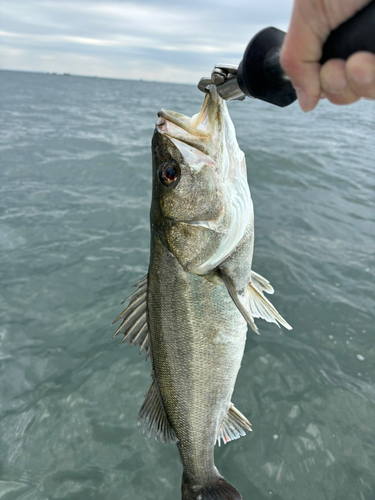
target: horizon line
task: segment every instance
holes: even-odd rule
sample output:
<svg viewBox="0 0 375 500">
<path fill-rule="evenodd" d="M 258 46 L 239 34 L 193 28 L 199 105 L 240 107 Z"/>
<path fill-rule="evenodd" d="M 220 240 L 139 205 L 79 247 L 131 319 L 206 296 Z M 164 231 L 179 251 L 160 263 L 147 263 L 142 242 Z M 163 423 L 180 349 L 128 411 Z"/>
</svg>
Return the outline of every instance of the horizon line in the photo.
<svg viewBox="0 0 375 500">
<path fill-rule="evenodd" d="M 184 85 L 195 86 L 195 84 L 186 82 L 188 83 L 175 82 L 171 81 L 142 79 L 126 78 L 105 76 L 89 75 L 78 74 L 67 72 L 60 73 L 56 72 L 36 71 L 38 70 L 32 71 L 30 70 L 16 69 L 0 68 L 0 71 L 13 72 L 19 72 L 44 75 L 55 76 L 67 76 L 84 78 L 107 79 L 111 80 L 128 81 L 136 82 L 153 83 L 161 83 L 177 85 Z"/>
</svg>

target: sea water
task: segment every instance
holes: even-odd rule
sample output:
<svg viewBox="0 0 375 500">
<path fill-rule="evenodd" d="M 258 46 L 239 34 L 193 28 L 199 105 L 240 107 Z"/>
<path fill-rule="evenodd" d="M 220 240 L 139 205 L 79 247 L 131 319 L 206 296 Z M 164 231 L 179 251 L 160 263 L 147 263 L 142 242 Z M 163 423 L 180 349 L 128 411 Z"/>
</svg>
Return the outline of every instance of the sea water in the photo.
<svg viewBox="0 0 375 500">
<path fill-rule="evenodd" d="M 0 496 L 1 500 L 179 500 L 182 468 L 175 445 L 163 445 L 143 435 L 135 420 L 150 382 L 150 361 L 117 340 L 111 341 L 113 319 L 122 311 L 121 301 L 132 291 L 131 286 L 147 273 L 149 257 L 149 209 L 151 193 L 151 164 L 150 143 L 158 110 L 162 107 L 190 115 L 199 111 L 204 97 L 194 86 L 1 71 L 0 78 Z M 293 327 L 291 332 L 257 319 L 260 337 L 250 331 L 233 398 L 235 404 L 252 422 L 253 432 L 216 450 L 216 464 L 221 473 L 240 490 L 245 500 L 374 500 L 375 496 L 375 103 L 366 100 L 348 107 L 337 107 L 322 101 L 314 112 L 304 115 L 296 104 L 284 109 L 251 99 L 228 103 L 240 145 L 246 155 L 249 183 L 255 207 L 255 232 L 254 270 L 270 280 L 276 291 L 271 301 Z"/>
</svg>

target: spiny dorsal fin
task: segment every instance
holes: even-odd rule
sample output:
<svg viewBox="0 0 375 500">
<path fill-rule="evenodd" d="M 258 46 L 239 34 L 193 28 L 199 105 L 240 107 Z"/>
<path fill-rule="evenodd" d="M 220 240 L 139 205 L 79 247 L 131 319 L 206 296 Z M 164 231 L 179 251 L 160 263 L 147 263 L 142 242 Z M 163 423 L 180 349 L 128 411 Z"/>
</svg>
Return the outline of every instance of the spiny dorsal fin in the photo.
<svg viewBox="0 0 375 500">
<path fill-rule="evenodd" d="M 236 409 L 232 402 L 227 414 L 222 423 L 218 433 L 216 441 L 220 447 L 221 441 L 225 444 L 230 441 L 241 437 L 246 435 L 244 429 L 252 431 L 250 422 L 248 420 L 240 411 Z"/>
<path fill-rule="evenodd" d="M 140 345 L 140 354 L 143 348 L 146 350 L 146 360 L 150 354 L 150 346 L 147 319 L 147 274 L 141 281 L 134 285 L 138 287 L 136 291 L 132 293 L 129 297 L 123 301 L 130 300 L 129 304 L 119 316 L 114 320 L 113 324 L 122 319 L 121 325 L 116 331 L 112 338 L 113 338 L 121 332 L 124 336 L 121 342 L 122 343 L 126 341 L 132 345 Z"/>
<path fill-rule="evenodd" d="M 233 301 L 242 315 L 254 332 L 259 334 L 257 326 L 256 326 L 252 317 L 241 302 L 234 284 L 231 278 L 227 275 L 221 270 L 219 270 L 220 275 Z"/>
<path fill-rule="evenodd" d="M 159 440 L 163 443 L 176 443 L 178 440 L 174 431 L 170 425 L 164 410 L 158 388 L 154 379 L 146 394 L 144 402 L 138 415 L 138 425 L 143 425 L 143 431 L 149 438 L 154 432 L 156 440 Z"/>
</svg>

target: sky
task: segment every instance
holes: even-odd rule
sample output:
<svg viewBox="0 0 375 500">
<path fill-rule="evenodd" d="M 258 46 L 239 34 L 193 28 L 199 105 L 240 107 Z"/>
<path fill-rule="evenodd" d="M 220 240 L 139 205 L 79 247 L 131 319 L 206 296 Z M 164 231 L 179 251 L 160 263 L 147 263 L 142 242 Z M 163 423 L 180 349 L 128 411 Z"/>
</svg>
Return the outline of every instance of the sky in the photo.
<svg viewBox="0 0 375 500">
<path fill-rule="evenodd" d="M 287 31 L 292 7 L 292 0 L 193 0 L 180 2 L 169 0 L 140 0 L 136 2 L 104 0 L 2 0 L 0 4 L 0 69 L 6 69 L 45 72 L 67 73 L 91 76 L 162 81 L 181 83 L 197 83 L 201 77 L 210 75 L 215 63 L 239 64 L 247 44 L 255 33 L 266 27 L 272 26 Z"/>
</svg>

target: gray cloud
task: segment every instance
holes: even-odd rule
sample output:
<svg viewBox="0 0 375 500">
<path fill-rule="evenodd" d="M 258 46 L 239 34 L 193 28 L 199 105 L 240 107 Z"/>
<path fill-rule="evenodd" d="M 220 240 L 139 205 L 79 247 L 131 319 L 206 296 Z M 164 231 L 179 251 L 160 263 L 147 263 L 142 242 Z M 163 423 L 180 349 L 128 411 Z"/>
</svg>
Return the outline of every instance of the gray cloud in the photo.
<svg viewBox="0 0 375 500">
<path fill-rule="evenodd" d="M 267 26 L 272 25 L 286 30 L 293 0 L 232 1 L 222 0 L 201 2 L 196 0 L 177 4 L 171 1 L 142 0 L 137 2 L 94 0 L 59 2 L 55 0 L 14 0 L 1 4 L 0 29 L 3 41 L 0 51 L 0 63 L 2 68 L 36 71 L 65 72 L 90 75 L 193 83 L 197 83 L 200 77 L 210 73 L 216 62 L 238 63 L 249 40 L 258 31 Z"/>
</svg>

